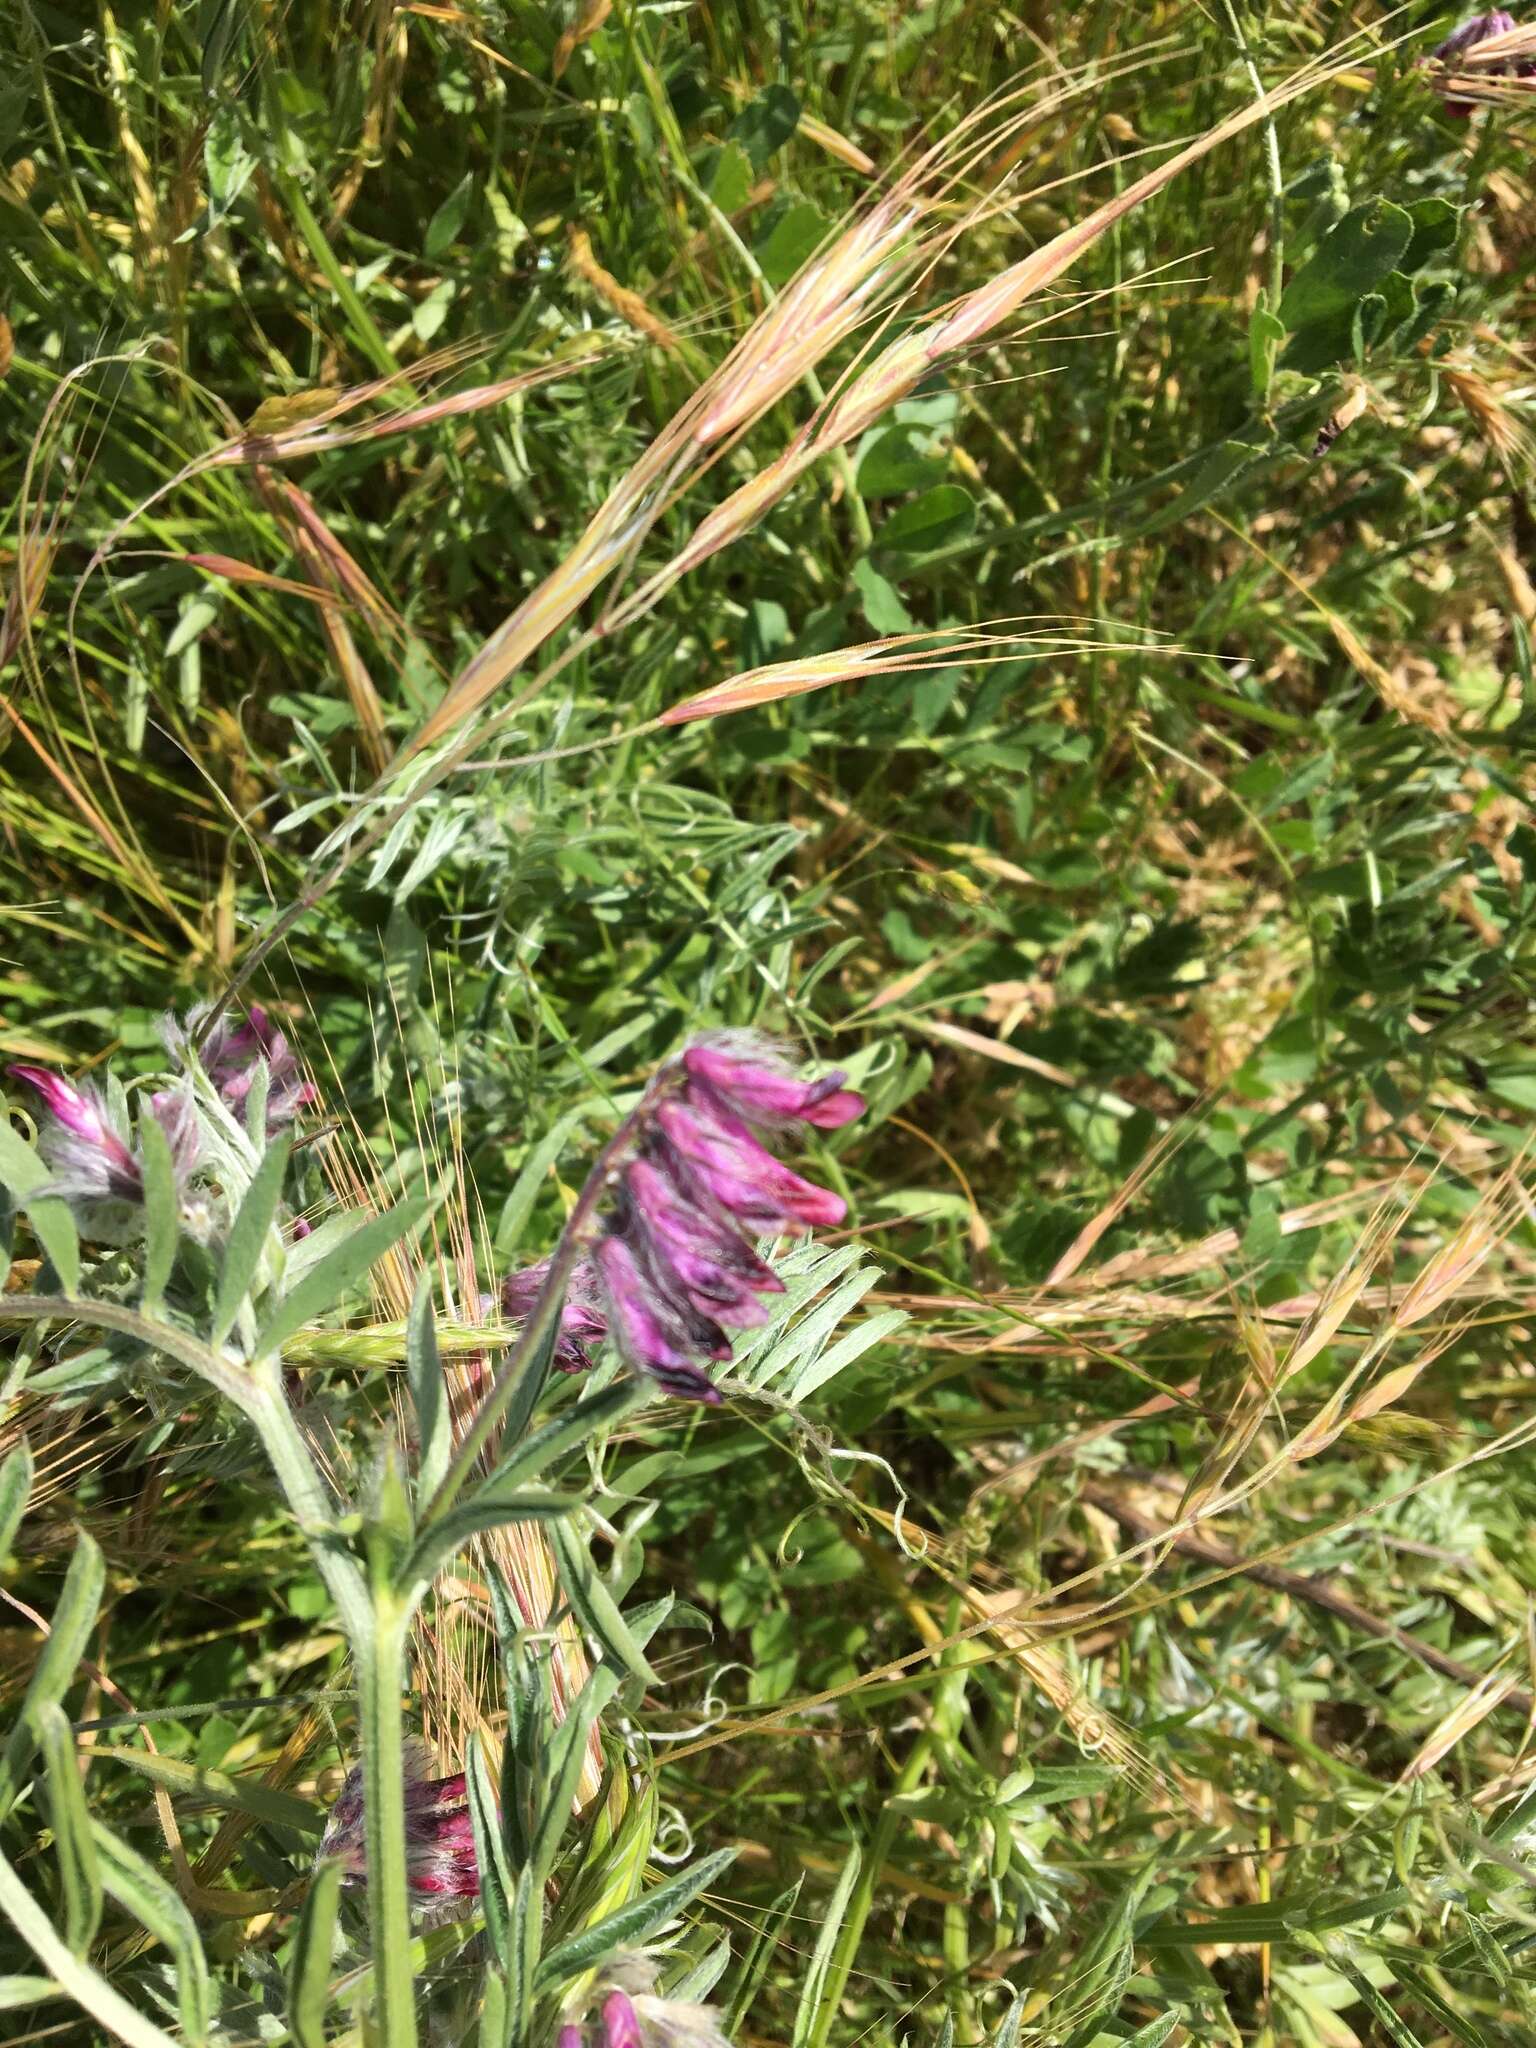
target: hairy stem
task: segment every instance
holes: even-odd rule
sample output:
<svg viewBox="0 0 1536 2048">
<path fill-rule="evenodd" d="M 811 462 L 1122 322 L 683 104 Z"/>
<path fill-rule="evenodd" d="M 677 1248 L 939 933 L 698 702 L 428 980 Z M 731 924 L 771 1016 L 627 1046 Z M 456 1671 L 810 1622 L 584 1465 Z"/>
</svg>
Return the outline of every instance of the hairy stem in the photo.
<svg viewBox="0 0 1536 2048">
<path fill-rule="evenodd" d="M 352 1642 L 358 1677 L 364 1780 L 364 1811 L 369 1922 L 376 1998 L 373 2040 L 379 2048 L 416 2048 L 417 2038 L 407 1873 L 402 1698 L 411 1608 L 390 1587 L 375 1586 L 366 1638 Z"/>
</svg>

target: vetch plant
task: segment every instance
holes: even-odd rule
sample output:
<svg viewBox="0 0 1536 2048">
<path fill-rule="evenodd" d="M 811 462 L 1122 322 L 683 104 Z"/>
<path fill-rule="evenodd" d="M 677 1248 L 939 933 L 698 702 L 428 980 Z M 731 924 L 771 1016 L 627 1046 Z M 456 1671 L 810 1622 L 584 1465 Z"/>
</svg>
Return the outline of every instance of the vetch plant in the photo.
<svg viewBox="0 0 1536 2048">
<path fill-rule="evenodd" d="M 813 1084 L 798 1080 L 773 1044 L 741 1032 L 697 1038 L 658 1075 L 607 1155 L 616 1185 L 613 1207 L 592 1236 L 590 1253 L 569 1275 L 554 1355 L 568 1369 L 588 1361 L 583 1341 L 610 1327 L 628 1363 L 671 1393 L 714 1403 L 720 1392 L 696 1361 L 730 1359 L 726 1327 L 757 1328 L 768 1319 L 762 1296 L 783 1293 L 783 1283 L 753 1248 L 749 1238 L 838 1224 L 847 1207 L 840 1197 L 803 1180 L 766 1152 L 755 1131 L 800 1123 L 835 1129 L 861 1114 L 865 1104 L 837 1072 Z M 532 1293 L 532 1273 L 504 1282 L 502 1300 L 509 1309 Z M 531 1308 L 554 1281 L 546 1265 Z"/>
<path fill-rule="evenodd" d="M 356 1670 L 359 1751 L 322 1834 L 289 1973 L 289 2028 L 300 2043 L 321 2041 L 341 1889 L 365 1895 L 374 2039 L 396 2048 L 418 2039 L 416 1919 L 479 1910 L 486 1948 L 477 2006 L 481 2041 L 529 2042 L 569 1983 L 672 1918 L 731 1858 L 723 1851 L 609 1913 L 569 1926 L 564 1887 L 551 1911 L 549 1888 L 597 1719 L 625 1681 L 653 1682 L 644 1647 L 671 1603 L 625 1618 L 596 1575 L 579 1534 L 581 1495 L 547 1490 L 545 1476 L 663 1391 L 718 1404 L 722 1391 L 702 1367 L 731 1357 L 727 1328 L 761 1328 L 784 1284 L 753 1240 L 840 1222 L 846 1204 L 775 1159 L 758 1134 L 846 1126 L 865 1106 L 840 1073 L 805 1081 L 775 1044 L 752 1033 L 703 1033 L 657 1070 L 596 1161 L 549 1258 L 502 1285 L 500 1303 L 520 1324 L 478 1405 L 456 1425 L 446 1397 L 429 1283 L 418 1285 L 405 1346 L 417 1452 L 411 1465 L 388 1433 L 351 1498 L 338 1486 L 285 1382 L 284 1348 L 347 1300 L 377 1261 L 411 1242 L 441 1198 L 421 1191 L 346 1228 L 341 1217 L 295 1242 L 285 1200 L 296 1116 L 314 1097 L 285 1038 L 258 1012 L 246 1024 L 220 1020 L 197 1055 L 181 1030 L 167 1033 L 185 1079 L 151 1097 L 135 1154 L 106 1098 L 30 1066 L 17 1076 L 51 1106 L 46 1163 L 11 1133 L 0 1148 L 0 1174 L 50 1255 L 36 1286 L 0 1300 L 0 1322 L 32 1334 L 15 1376 L 81 1329 L 117 1346 L 133 1378 L 180 1369 L 217 1393 L 255 1434 L 334 1607 Z M 507 1524 L 547 1524 L 571 1609 L 602 1656 L 559 1713 L 546 1660 L 493 1569 L 509 1729 L 498 1783 L 478 1742 L 444 1774 L 404 1726 L 411 1628 L 424 1597 L 467 1544 Z M 101 1595 L 100 1556 L 82 1534 L 65 1600 L 5 1756 L 0 1812 L 28 1795 L 40 1754 L 65 1885 L 102 1883 L 132 1852 L 85 1818 L 59 1706 Z M 51 1974 L 104 2027 L 157 2048 L 167 2038 L 146 2015 L 134 2014 L 87 1959 L 81 1926 L 59 1947 L 10 1864 L 0 1864 L 0 1900 Z M 92 1253 L 102 1196 L 133 1213 L 142 1246 L 138 1302 Z M 628 1371 L 535 1422 L 549 1367 L 590 1368 L 606 1330 Z M 206 2038 L 206 1982 L 192 1934 L 182 1946 L 190 2039 Z M 25 1447 L 3 1467 L 11 1528 L 31 1488 Z M 183 1253 L 187 1175 L 204 1179 L 197 1258 Z"/>
</svg>

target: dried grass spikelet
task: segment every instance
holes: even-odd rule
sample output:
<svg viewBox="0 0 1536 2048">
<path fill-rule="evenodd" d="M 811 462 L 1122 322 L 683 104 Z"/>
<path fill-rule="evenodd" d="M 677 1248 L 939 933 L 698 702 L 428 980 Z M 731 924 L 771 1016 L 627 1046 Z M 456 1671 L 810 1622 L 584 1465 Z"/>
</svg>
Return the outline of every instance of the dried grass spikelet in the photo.
<svg viewBox="0 0 1536 2048">
<path fill-rule="evenodd" d="M 728 515 L 733 503 L 756 519 L 764 509 L 764 478 L 772 476 L 772 499 L 781 498 L 811 465 L 865 433 L 946 360 L 959 356 L 1001 328 L 1027 302 L 1065 272 L 1113 227 L 1204 155 L 1316 83 L 1322 72 L 1301 72 L 1283 87 L 1232 115 L 1157 168 L 974 291 L 964 293 L 931 321 L 906 333 L 847 377 L 816 420 L 771 467 L 712 514 L 718 545 L 746 526 Z M 703 556 L 695 545 L 687 550 L 691 565 Z"/>
<path fill-rule="evenodd" d="M 55 523 L 45 530 L 39 519 L 35 519 L 13 555 L 0 624 L 0 673 L 5 669 L 21 648 L 41 607 L 55 551 Z"/>
<path fill-rule="evenodd" d="M 663 712 L 661 724 L 674 725 L 752 708 L 843 683 L 943 669 L 963 660 L 969 666 L 1090 651 L 1098 644 L 1088 637 L 1047 629 L 1011 633 L 1005 620 L 970 629 L 936 629 L 891 636 L 830 651 L 825 654 L 771 663 L 731 676 Z"/>
<path fill-rule="evenodd" d="M 577 49 L 596 34 L 612 12 L 612 0 L 582 0 L 576 19 L 563 30 L 558 39 L 551 60 L 551 75 L 557 81 L 562 77 Z"/>
<path fill-rule="evenodd" d="M 1158 1771 L 1130 1733 L 1085 1692 L 1068 1653 L 1051 1640 L 1061 1629 L 1033 1627 L 1026 1616 L 1027 1601 L 1014 1587 L 982 1585 L 960 1569 L 961 1546 L 944 1535 L 893 1515 L 868 1500 L 861 1502 L 861 1513 L 912 1547 L 908 1550 L 949 1586 L 969 1618 L 1008 1658 L 1062 1719 L 1085 1754 L 1105 1757 L 1139 1785 L 1156 1784 Z M 900 1603 L 919 1636 L 931 1649 L 954 1644 L 922 1601 L 909 1590 L 893 1556 L 870 1541 L 860 1545 L 870 1565 Z M 983 1566 L 981 1577 L 1000 1579 L 1002 1574 Z"/>
<path fill-rule="evenodd" d="M 1536 437 L 1514 408 L 1501 384 L 1486 365 L 1461 354 L 1445 358 L 1439 366 L 1445 382 L 1468 415 L 1481 438 L 1511 478 L 1536 467 Z"/>
<path fill-rule="evenodd" d="M 472 1741 L 492 1746 L 504 1730 L 494 1620 L 484 1567 L 499 1571 L 527 1628 L 545 1634 L 551 1700 L 557 1721 L 587 1680 L 591 1668 L 579 1630 L 568 1612 L 550 1624 L 564 1604 L 552 1551 L 541 1525 L 513 1523 L 480 1533 L 440 1576 L 416 1617 L 412 1662 L 426 1738 L 446 1767 L 459 1769 Z M 422 1269 L 434 1267 L 444 1318 L 470 1330 L 484 1323 L 475 1254 L 481 1223 L 460 1150 L 418 1126 L 418 1144 L 453 1179 L 454 1197 L 433 1220 L 434 1246 L 419 1257 L 402 1243 L 373 1272 L 377 1310 L 399 1328 L 409 1314 Z M 444 1344 L 442 1361 L 450 1418 L 457 1441 L 484 1392 L 486 1352 Z M 341 1199 L 362 1211 L 382 1205 L 341 1146 L 332 1142 L 324 1154 L 326 1172 Z M 600 1734 L 593 1726 L 577 1786 L 578 1807 L 595 1799 L 605 1776 Z M 397 1373 L 391 1391 L 402 1437 L 410 1426 Z M 404 1351 L 397 1335 L 391 1362 L 400 1362 Z M 494 1439 L 485 1454 L 494 1461 Z M 488 1327 L 487 1347 L 497 1342 Z"/>
<path fill-rule="evenodd" d="M 1457 1700 L 1425 1738 L 1401 1774 L 1402 1783 L 1411 1783 L 1432 1773 L 1449 1753 L 1491 1715 L 1511 1693 L 1520 1689 L 1521 1677 L 1518 1672 L 1506 1670 L 1486 1673 L 1479 1682 Z"/>
<path fill-rule="evenodd" d="M 479 648 L 409 743 L 406 754 L 417 754 L 465 720 L 612 575 L 630 561 L 667 506 L 737 437 L 797 383 L 864 317 L 864 301 L 882 281 L 888 281 L 913 215 L 889 194 L 822 253 L 815 257 L 658 434 L 631 469 L 616 483 L 568 555 Z"/>
<path fill-rule="evenodd" d="M 246 953 L 237 986 L 249 980 L 293 926 L 432 789 L 461 767 L 572 661 L 646 612 L 689 568 L 749 530 L 810 466 L 915 388 L 927 372 L 971 347 L 1068 267 L 1124 217 L 1209 152 L 1348 67 L 1343 52 L 1300 70 L 1271 93 L 1260 95 L 1040 249 L 880 353 L 871 350 L 895 316 L 902 289 L 932 269 L 966 230 L 1009 211 L 1009 198 L 970 192 L 991 157 L 1043 110 L 1103 85 L 1103 70 L 1011 90 L 965 117 L 953 133 L 856 208 L 849 225 L 828 239 L 610 491 L 569 553 L 472 654 L 435 708 L 394 757 L 395 797 L 358 833 L 347 822 L 318 853 L 315 879 L 266 924 Z M 603 583 L 626 574 L 661 517 L 778 401 L 814 372 L 823 355 L 862 327 L 868 334 L 860 358 L 782 454 L 710 513 L 681 551 L 534 673 L 483 726 L 474 716 Z M 468 724 L 451 746 L 436 745 Z M 368 795 L 384 795 L 386 777 Z"/>
<path fill-rule="evenodd" d="M 605 580 L 628 566 L 661 516 L 729 446 L 809 377 L 839 345 L 862 329 L 879 336 L 912 280 L 931 271 L 965 231 L 1006 211 L 1007 200 L 969 188 L 996 148 L 1042 111 L 1042 97 L 1015 91 L 971 113 L 954 131 L 858 206 L 842 229 L 827 239 L 614 486 L 568 555 L 479 648 L 403 751 L 414 756 L 468 719 Z M 599 630 L 611 634 L 649 608 L 682 574 L 749 529 L 811 464 L 841 447 L 915 387 L 938 363 L 966 350 L 1076 260 L 1119 220 L 1203 155 L 1306 90 L 1328 71 L 1322 66 L 1305 70 L 1275 92 L 1245 107 L 1051 242 L 846 376 L 826 406 L 776 459 L 709 513 L 679 553 L 604 617 Z M 1043 103 L 1057 105 L 1087 84 L 1073 79 L 1049 88 Z"/>
<path fill-rule="evenodd" d="M 1085 1754 L 1105 1758 L 1136 1783 L 1156 1782 L 1157 1772 L 1130 1733 L 1084 1691 L 1063 1652 L 1051 1643 L 1046 1632 L 1033 1628 L 1016 1613 L 1021 1604 L 1017 1592 L 989 1592 L 968 1583 L 957 1590 L 969 1615 L 987 1624 L 987 1632 L 1057 1712 Z"/>
<path fill-rule="evenodd" d="M 326 385 L 264 400 L 244 425 L 225 413 L 231 431 L 221 443 L 190 461 L 122 516 L 95 546 L 76 587 L 76 604 L 82 586 L 135 522 L 178 488 L 208 471 L 296 461 L 327 450 L 387 439 L 448 419 L 484 411 L 572 373 L 574 361 L 569 356 L 543 363 L 493 382 L 385 410 L 354 421 L 351 416 L 378 400 L 388 400 L 408 381 L 405 370 L 343 388 Z M 411 367 L 409 391 L 460 368 L 475 351 L 469 346 L 442 350 Z M 38 441 L 61 403 L 91 372 L 120 358 L 100 357 L 69 372 L 50 401 Z"/>
<path fill-rule="evenodd" d="M 681 346 L 678 336 L 650 307 L 640 294 L 622 284 L 597 259 L 589 235 L 583 227 L 572 225 L 568 239 L 568 258 L 572 271 L 592 288 L 626 324 L 668 351 L 677 352 Z"/>
<path fill-rule="evenodd" d="M 1500 1178 L 1423 1262 L 1405 1287 L 1390 1278 L 1392 1256 L 1432 1176 L 1407 1172 L 1391 1182 L 1349 1190 L 1287 1215 L 1282 1228 L 1306 1228 L 1369 1202 L 1370 1210 L 1348 1256 L 1321 1290 L 1253 1312 L 1232 1291 L 1186 1297 L 1148 1286 L 1220 1262 L 1240 1249 L 1234 1233 L 1217 1233 L 1201 1247 L 1170 1253 L 1123 1253 L 1080 1280 L 981 1301 L 973 1329 L 919 1341 L 948 1352 L 1049 1351 L 1090 1341 L 1103 1348 L 1128 1342 L 1126 1331 L 1225 1311 L 1248 1370 L 1209 1451 L 1184 1494 L 1177 1523 L 1162 1538 L 1177 1537 L 1255 1497 L 1297 1462 L 1317 1455 L 1348 1429 L 1363 1428 L 1405 1399 L 1424 1371 L 1466 1332 L 1479 1302 L 1509 1293 L 1509 1274 L 1488 1270 L 1516 1221 L 1534 1212 L 1516 1168 Z M 1330 1346 L 1343 1341 L 1351 1358 L 1338 1383 L 1297 1427 L 1290 1422 L 1281 1401 L 1295 1403 L 1298 1380 Z M 1046 1459 L 1098 1433 L 1019 1460 L 990 1459 L 991 1473 L 973 1492 L 973 1504 L 996 1490 L 1020 1491 Z M 954 1297 L 905 1298 L 881 1293 L 879 1301 L 905 1300 L 917 1314 L 942 1315 L 970 1306 Z M 1000 1333 L 983 1321 L 988 1307 L 1018 1314 L 1015 1330 Z M 1393 1349 L 1404 1336 L 1412 1338 L 1412 1356 L 1393 1362 Z M 1298 1325 L 1288 1345 L 1277 1341 L 1276 1324 Z M 1177 1405 L 1168 1395 L 1131 1415 Z"/>
</svg>

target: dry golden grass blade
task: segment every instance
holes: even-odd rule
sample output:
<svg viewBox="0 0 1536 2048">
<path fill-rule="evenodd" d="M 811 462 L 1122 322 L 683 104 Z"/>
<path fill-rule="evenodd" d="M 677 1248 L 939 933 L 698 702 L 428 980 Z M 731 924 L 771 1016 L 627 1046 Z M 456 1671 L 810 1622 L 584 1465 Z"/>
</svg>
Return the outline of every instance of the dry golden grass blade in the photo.
<svg viewBox="0 0 1536 2048">
<path fill-rule="evenodd" d="M 1432 1256 L 1403 1295 L 1392 1317 L 1390 1334 L 1413 1327 L 1448 1304 L 1464 1297 L 1470 1283 L 1526 1211 L 1527 1199 L 1513 1170 L 1476 1204 L 1452 1238 Z"/>
<path fill-rule="evenodd" d="M 1111 1437 L 1140 1420 L 1177 1410 L 1182 1402 L 1192 1401 L 1199 1391 L 1199 1381 L 1192 1379 L 1177 1388 L 1173 1394 L 1156 1394 L 1120 1416 L 1110 1418 L 1086 1430 L 1070 1435 L 1024 1458 L 1005 1464 L 983 1450 L 972 1450 L 978 1462 L 995 1466 L 972 1491 L 966 1509 L 973 1509 L 994 1492 L 1019 1493 L 1027 1490 L 1042 1467 L 1059 1459 L 1074 1458 L 1080 1450 Z"/>
<path fill-rule="evenodd" d="M 1017 660 L 1032 653 L 1041 659 L 1092 650 L 1097 643 L 1086 639 L 1055 636 L 1045 632 L 1009 633 L 999 621 L 994 627 L 942 630 L 905 634 L 855 644 L 819 655 L 766 664 L 728 678 L 669 708 L 660 718 L 662 725 L 674 725 L 752 708 L 830 687 L 834 684 L 963 665 L 974 666 Z"/>
<path fill-rule="evenodd" d="M 195 954 L 200 957 L 208 951 L 207 936 L 189 922 L 167 894 L 152 866 L 146 861 L 140 849 L 125 842 L 63 764 L 46 749 L 9 698 L 0 693 L 0 715 L 6 719 L 59 786 L 72 807 L 127 874 L 135 880 L 150 901 L 177 924 Z"/>
<path fill-rule="evenodd" d="M 284 519 L 284 524 L 307 545 L 339 592 L 344 593 L 381 637 L 404 639 L 407 633 L 406 625 L 324 519 L 310 495 L 289 481 L 272 479 L 258 471 L 259 483 L 271 494 L 269 501 Z"/>
<path fill-rule="evenodd" d="M 986 1035 L 942 1020 L 923 1017 L 908 1020 L 911 1028 L 924 1035 L 1072 1089 L 1079 1085 L 1077 1077 L 1066 1070 Z"/>
<path fill-rule="evenodd" d="M 321 623 L 348 696 L 363 751 L 375 775 L 382 772 L 390 756 L 382 701 L 337 602 L 322 606 Z M 285 521 L 298 560 L 311 577 L 330 583 L 334 597 L 358 602 L 357 585 L 359 581 L 372 597 L 372 586 L 337 542 L 323 551 L 315 531 L 325 532 L 323 522 L 298 515 Z M 374 597 L 374 611 L 388 610 Z"/>
<path fill-rule="evenodd" d="M 40 610 L 54 556 L 54 542 L 51 532 L 45 533 L 39 523 L 35 523 L 19 547 L 13 562 L 4 611 L 0 618 L 0 672 L 4 671 L 22 647 Z"/>
<path fill-rule="evenodd" d="M 663 510 L 732 443 L 813 373 L 831 350 L 875 317 L 882 302 L 951 244 L 964 227 L 992 213 L 992 201 L 972 202 L 956 220 L 933 226 L 941 196 L 956 190 L 973 165 L 977 124 L 1015 121 L 1005 99 L 1001 106 L 981 110 L 858 211 L 843 229 L 823 244 L 659 433 L 599 509 L 569 555 L 470 658 L 443 701 L 402 751 L 405 758 L 425 749 L 464 722 L 568 619 L 597 585 L 628 565 Z M 793 481 L 809 443 L 804 436 L 779 461 L 707 516 L 683 551 L 601 624 L 608 635 L 642 612 L 687 569 L 745 530 Z"/>
<path fill-rule="evenodd" d="M 864 1502 L 860 1510 L 901 1540 L 907 1553 L 937 1575 L 956 1594 L 965 1613 L 980 1627 L 980 1640 L 990 1639 L 1058 1713 L 1085 1754 L 1105 1757 L 1142 1784 L 1156 1784 L 1159 1777 L 1130 1732 L 1092 1700 L 1076 1677 L 1067 1654 L 1019 1617 L 1023 1602 L 1017 1590 L 1003 1585 L 991 1590 L 948 1568 L 944 1539 L 902 1517 L 899 1528 L 895 1516 Z M 978 1644 L 976 1633 L 948 1637 L 920 1599 L 909 1590 L 893 1556 L 867 1539 L 859 1546 L 871 1566 L 893 1592 L 924 1642 L 933 1650 L 952 1649 L 959 1643 Z"/>
<path fill-rule="evenodd" d="M 351 705 L 362 750 L 372 770 L 380 774 L 388 762 L 390 751 L 385 728 L 382 701 L 345 620 L 333 606 L 322 609 L 321 622 Z M 300 543 L 301 554 L 308 551 L 307 543 Z"/>
<path fill-rule="evenodd" d="M 898 185 L 811 259 L 657 435 L 632 468 L 617 482 L 567 557 L 474 653 L 441 702 L 402 751 L 402 759 L 420 752 L 463 723 L 569 618 L 599 585 L 628 563 L 673 497 L 715 460 L 715 455 L 796 386 L 867 314 L 867 300 L 898 271 L 915 216 L 907 189 Z"/>
<path fill-rule="evenodd" d="M 1116 1255 L 1096 1271 L 1099 1284 L 1140 1280 L 1165 1282 L 1223 1266 L 1240 1250 L 1241 1238 L 1236 1230 L 1227 1228 L 1211 1233 L 1191 1245 L 1165 1249 L 1134 1248 Z M 1415 1184 L 1413 1172 L 1404 1172 L 1389 1183 L 1361 1183 L 1281 1212 L 1276 1222 L 1283 1237 L 1338 1220 L 1364 1206 L 1377 1204 L 1389 1189 L 1411 1189 Z"/>
<path fill-rule="evenodd" d="M 1404 1782 L 1412 1782 L 1430 1775 L 1451 1751 L 1455 1748 L 1513 1694 L 1521 1690 L 1518 1674 L 1506 1672 L 1488 1674 L 1447 1713 L 1420 1745 L 1402 1774 Z"/>
<path fill-rule="evenodd" d="M 1075 1274 L 1104 1235 L 1151 1179 L 1197 1129 L 1204 1103 L 1194 1105 L 1189 1114 L 1162 1134 L 1111 1198 L 1077 1235 L 1051 1268 L 1046 1280 L 1047 1287 L 1060 1285 Z"/>
<path fill-rule="evenodd" d="M 797 126 L 797 132 L 836 160 L 865 176 L 872 176 L 877 168 L 875 160 L 848 138 L 824 122 L 802 111 Z"/>
<path fill-rule="evenodd" d="M 322 451 L 395 436 L 447 419 L 486 410 L 513 397 L 566 377 L 603 354 L 602 342 L 596 342 L 579 358 L 545 363 L 489 384 L 407 406 L 352 425 L 344 424 L 348 415 L 406 382 L 404 371 L 340 390 L 327 387 L 264 401 L 244 428 L 239 427 L 216 447 L 192 459 L 119 518 L 92 551 L 76 585 L 70 611 L 73 616 L 85 583 L 141 518 L 180 487 L 213 469 L 252 467 L 297 460 Z M 455 368 L 471 350 L 446 350 L 415 365 L 412 374 L 417 382 Z M 60 389 L 75 385 L 120 358 L 104 357 L 71 371 Z"/>
</svg>

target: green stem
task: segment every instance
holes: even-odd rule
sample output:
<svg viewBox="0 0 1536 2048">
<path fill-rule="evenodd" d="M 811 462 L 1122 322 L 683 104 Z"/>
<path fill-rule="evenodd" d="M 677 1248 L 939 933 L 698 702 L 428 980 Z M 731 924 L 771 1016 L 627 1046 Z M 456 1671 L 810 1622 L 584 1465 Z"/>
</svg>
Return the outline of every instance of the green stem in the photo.
<svg viewBox="0 0 1536 2048">
<path fill-rule="evenodd" d="M 806 2048 L 824 2048 L 855 1960 L 873 1904 L 875 1890 L 904 1817 L 893 1802 L 917 1788 L 933 1755 L 934 1735 L 931 1728 L 918 1735 L 882 1809 L 841 1928 Z"/>
<path fill-rule="evenodd" d="M 358 1682 L 364 1778 L 364 1816 L 370 1939 L 376 1999 L 372 2039 L 377 2048 L 416 2048 L 417 2036 L 407 1873 L 402 1698 L 411 1609 L 386 1586 L 375 1587 L 366 1639 L 353 1643 Z"/>
<path fill-rule="evenodd" d="M 276 172 L 273 181 L 311 256 L 326 279 L 350 323 L 360 345 L 384 377 L 400 379 L 398 390 L 409 400 L 419 395 L 409 380 L 401 376 L 400 365 L 349 278 L 343 270 L 322 227 L 292 175 Z"/>
<path fill-rule="evenodd" d="M 895 1802 L 919 1788 L 939 1743 L 952 1740 L 964 1713 L 967 1676 L 965 1666 L 985 1654 L 978 1646 L 961 1645 L 953 1647 L 942 1661 L 955 1667 L 946 1674 L 932 1710 L 929 1724 L 915 1740 L 882 1809 L 845 1916 L 805 2048 L 825 2048 L 872 1909 L 875 1891 L 906 1815 Z M 946 1913 L 945 1950 L 947 1956 L 952 1933 Z M 958 1621 L 958 1607 L 951 1614 L 951 1629 Z"/>
<path fill-rule="evenodd" d="M 543 1355 L 549 1330 L 561 1312 L 570 1275 L 584 1247 L 587 1226 L 607 1189 L 613 1166 L 631 1143 L 637 1127 L 650 1112 L 657 1090 L 654 1082 L 601 1151 L 564 1226 L 538 1296 L 494 1384 L 464 1434 L 440 1486 L 418 1522 L 418 1533 L 423 1533 L 446 1512 L 464 1486 L 488 1440 Z"/>
<path fill-rule="evenodd" d="M 1262 123 L 1270 206 L 1268 307 L 1271 312 L 1277 311 L 1284 285 L 1284 239 L 1285 205 L 1284 175 L 1277 130 L 1273 115 L 1266 115 Z M 1256 98 L 1263 100 L 1265 93 L 1264 84 L 1248 43 L 1244 29 L 1231 0 L 1224 0 L 1224 11 Z"/>
</svg>

